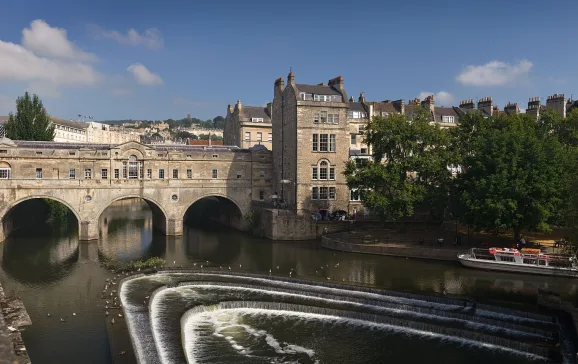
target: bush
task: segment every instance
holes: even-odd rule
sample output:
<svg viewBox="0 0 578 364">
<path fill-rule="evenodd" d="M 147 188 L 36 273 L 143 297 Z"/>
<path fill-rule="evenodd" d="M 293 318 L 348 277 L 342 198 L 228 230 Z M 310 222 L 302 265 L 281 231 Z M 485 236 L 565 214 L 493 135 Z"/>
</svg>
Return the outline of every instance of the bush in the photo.
<svg viewBox="0 0 578 364">
<path fill-rule="evenodd" d="M 261 214 L 258 212 L 251 212 L 246 214 L 244 218 L 247 225 L 247 228 L 250 233 L 254 236 L 259 237 L 264 237 L 264 230 L 261 224 Z"/>
</svg>

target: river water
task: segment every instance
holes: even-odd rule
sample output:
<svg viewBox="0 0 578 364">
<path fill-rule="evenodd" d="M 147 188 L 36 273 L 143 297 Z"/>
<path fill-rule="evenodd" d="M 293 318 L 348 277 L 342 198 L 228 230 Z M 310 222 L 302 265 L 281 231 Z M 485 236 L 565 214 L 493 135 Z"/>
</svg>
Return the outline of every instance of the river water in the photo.
<svg viewBox="0 0 578 364">
<path fill-rule="evenodd" d="M 14 234 L 3 243 L 0 277 L 7 295 L 18 295 L 22 299 L 34 324 L 24 330 L 23 336 L 32 361 L 38 363 L 111 363 L 111 358 L 101 293 L 106 280 L 114 276 L 100 264 L 104 259 L 131 260 L 158 256 L 164 258 L 170 265 L 197 268 L 208 260 L 212 266 L 235 272 L 268 274 L 272 268 L 274 276 L 287 277 L 292 268 L 292 277 L 326 282 L 330 281 L 404 292 L 420 293 L 459 298 L 472 298 L 478 302 L 524 310 L 534 310 L 538 288 L 553 290 L 572 297 L 576 294 L 578 284 L 572 279 L 485 272 L 463 268 L 459 264 L 336 252 L 319 248 L 316 242 L 276 242 L 254 238 L 241 233 L 209 225 L 202 228 L 187 227 L 182 237 L 166 237 L 152 234 L 152 213 L 142 200 L 125 200 L 111 205 L 100 218 L 101 237 L 98 242 L 78 242 L 76 230 L 59 233 L 40 231 Z M 377 345 L 386 336 L 372 335 L 372 339 L 359 342 L 358 346 L 351 346 L 355 331 L 344 332 L 337 326 L 318 321 L 313 325 L 320 330 L 328 330 L 341 345 L 343 354 L 349 350 L 361 350 Z M 232 314 L 217 318 L 223 322 L 241 318 L 256 324 L 257 315 L 263 314 L 246 307 L 235 307 Z M 443 350 L 462 360 L 467 353 L 464 348 L 445 345 Z M 309 327 L 296 316 L 291 324 L 305 333 Z M 425 350 L 434 350 L 437 344 L 431 342 L 419 344 Z M 283 327 L 269 326 L 268 330 L 283 336 Z M 402 347 L 409 347 L 397 336 L 391 341 Z M 302 344 L 307 342 L 307 334 L 298 340 Z"/>
</svg>

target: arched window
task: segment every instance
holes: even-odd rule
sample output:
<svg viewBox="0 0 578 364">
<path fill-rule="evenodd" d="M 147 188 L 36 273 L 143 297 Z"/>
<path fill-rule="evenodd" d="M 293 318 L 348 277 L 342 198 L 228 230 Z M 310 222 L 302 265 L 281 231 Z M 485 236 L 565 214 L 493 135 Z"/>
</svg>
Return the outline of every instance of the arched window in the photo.
<svg viewBox="0 0 578 364">
<path fill-rule="evenodd" d="M 316 165 L 312 166 L 312 180 L 335 180 L 335 168 L 330 166 L 329 161 L 325 160 L 320 160 Z"/>
<path fill-rule="evenodd" d="M 11 179 L 11 167 L 9 163 L 3 161 L 1 162 L 0 163 L 0 179 Z"/>
<path fill-rule="evenodd" d="M 128 170 L 128 175 L 129 179 L 137 179 L 139 176 L 139 167 L 137 158 L 134 154 L 129 157 Z"/>
</svg>

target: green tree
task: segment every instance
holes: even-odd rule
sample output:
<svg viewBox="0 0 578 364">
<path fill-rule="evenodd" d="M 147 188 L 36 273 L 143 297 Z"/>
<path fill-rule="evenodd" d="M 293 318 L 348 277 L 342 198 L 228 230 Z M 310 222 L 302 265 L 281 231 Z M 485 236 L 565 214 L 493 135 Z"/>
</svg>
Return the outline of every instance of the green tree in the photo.
<svg viewBox="0 0 578 364">
<path fill-rule="evenodd" d="M 522 228 L 533 231 L 548 231 L 550 222 L 556 211 L 560 206 L 565 188 L 565 167 L 568 163 L 567 156 L 556 134 L 548 131 L 549 127 L 543 127 L 544 123 L 536 122 L 530 115 L 512 115 L 482 120 L 478 117 L 466 117 L 454 135 L 459 138 L 453 144 L 460 144 L 463 157 L 460 162 L 463 171 L 455 180 L 455 190 L 459 201 L 457 214 L 460 220 L 476 228 L 513 228 L 516 240 Z"/>
<path fill-rule="evenodd" d="M 54 126 L 51 122 L 49 117 L 41 101 L 35 93 L 31 98 L 27 91 L 23 97 L 19 97 L 16 101 L 16 114 L 9 113 L 9 118 L 5 126 L 6 136 L 11 139 L 16 140 L 47 141 L 52 141 L 54 138 Z"/>
<path fill-rule="evenodd" d="M 431 122 L 429 110 L 417 107 L 410 122 L 404 115 L 395 114 L 385 117 L 372 117 L 365 130 L 366 141 L 372 148 L 373 160 L 362 163 L 348 162 L 344 172 L 349 188 L 361 190 L 361 198 L 365 206 L 382 218 L 394 220 L 413 215 L 417 205 L 426 202 L 437 204 L 441 200 L 447 199 L 447 190 L 451 174 L 447 167 L 451 163 L 448 149 L 449 133 Z"/>
</svg>

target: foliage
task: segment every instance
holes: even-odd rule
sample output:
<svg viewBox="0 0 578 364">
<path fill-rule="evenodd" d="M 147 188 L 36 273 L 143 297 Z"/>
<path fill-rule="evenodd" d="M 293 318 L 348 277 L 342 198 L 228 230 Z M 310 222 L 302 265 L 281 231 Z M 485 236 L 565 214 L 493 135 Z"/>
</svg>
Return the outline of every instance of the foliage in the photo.
<svg viewBox="0 0 578 364">
<path fill-rule="evenodd" d="M 349 189 L 363 190 L 362 197 L 363 204 L 383 219 L 397 220 L 412 215 L 416 206 L 420 203 L 425 202 L 436 204 L 447 198 L 447 191 L 451 174 L 447 167 L 450 163 L 451 154 L 447 147 L 449 143 L 449 133 L 432 122 L 429 110 L 415 106 L 411 122 L 403 115 L 395 114 L 385 117 L 372 117 L 365 129 L 366 141 L 371 147 L 374 159 L 365 163 L 348 162 L 344 171 Z"/>
<path fill-rule="evenodd" d="M 216 129 L 223 130 L 225 123 L 225 118 L 222 116 L 218 116 L 208 120 L 203 120 L 196 118 L 186 118 L 175 120 L 170 118 L 163 121 L 168 124 L 171 129 L 175 129 L 179 127 L 183 127 L 187 128 L 195 126 L 203 128 L 212 129 Z M 121 125 L 125 123 L 134 123 L 138 120 L 127 119 L 125 120 L 110 120 L 102 121 L 103 123 L 111 125 Z M 155 120 L 140 120 L 140 122 L 144 124 L 140 127 L 147 127 L 156 122 L 161 122 L 161 120 L 153 121 Z"/>
<path fill-rule="evenodd" d="M 45 141 L 52 141 L 54 138 L 54 126 L 51 122 L 49 117 L 41 101 L 35 93 L 31 98 L 28 92 L 25 92 L 24 96 L 16 98 L 16 114 L 9 113 L 9 118 L 5 125 L 6 135 L 9 139 L 18 140 Z"/>
<path fill-rule="evenodd" d="M 48 213 L 47 222 L 55 224 L 64 225 L 68 220 L 72 214 L 68 207 L 61 203 L 57 201 L 50 199 L 42 199 L 47 204 L 48 208 Z"/>
<path fill-rule="evenodd" d="M 264 230 L 261 223 L 261 216 L 260 212 L 251 212 L 247 213 L 244 217 L 248 231 L 254 236 L 259 237 L 263 237 L 264 235 Z"/>
<path fill-rule="evenodd" d="M 513 228 L 517 239 L 520 229 L 536 231 L 549 231 L 549 223 L 562 203 L 564 191 L 565 169 L 568 163 L 564 145 L 560 142 L 557 134 L 551 132 L 553 123 L 549 121 L 544 123 L 537 122 L 529 115 L 500 116 L 486 119 L 475 115 L 468 115 L 462 118 L 461 123 L 453 135 L 455 139 L 453 145 L 460 156 L 459 161 L 462 171 L 454 181 L 454 189 L 458 202 L 454 207 L 459 220 L 477 228 Z"/>
<path fill-rule="evenodd" d="M 174 134 L 175 138 L 188 139 L 193 140 L 197 140 L 198 138 L 198 136 L 194 134 L 192 134 L 186 131 L 179 131 Z"/>
<path fill-rule="evenodd" d="M 210 137 L 211 141 L 223 141 L 223 137 L 214 134 L 210 134 Z M 199 136 L 199 140 L 209 140 L 209 134 L 200 134 Z"/>
<path fill-rule="evenodd" d="M 155 268 L 163 266 L 166 262 L 164 259 L 157 257 L 153 257 L 151 258 L 150 258 L 145 261 L 140 260 L 132 261 L 126 264 L 125 269 L 128 270 L 135 270 L 151 268 Z"/>
</svg>

